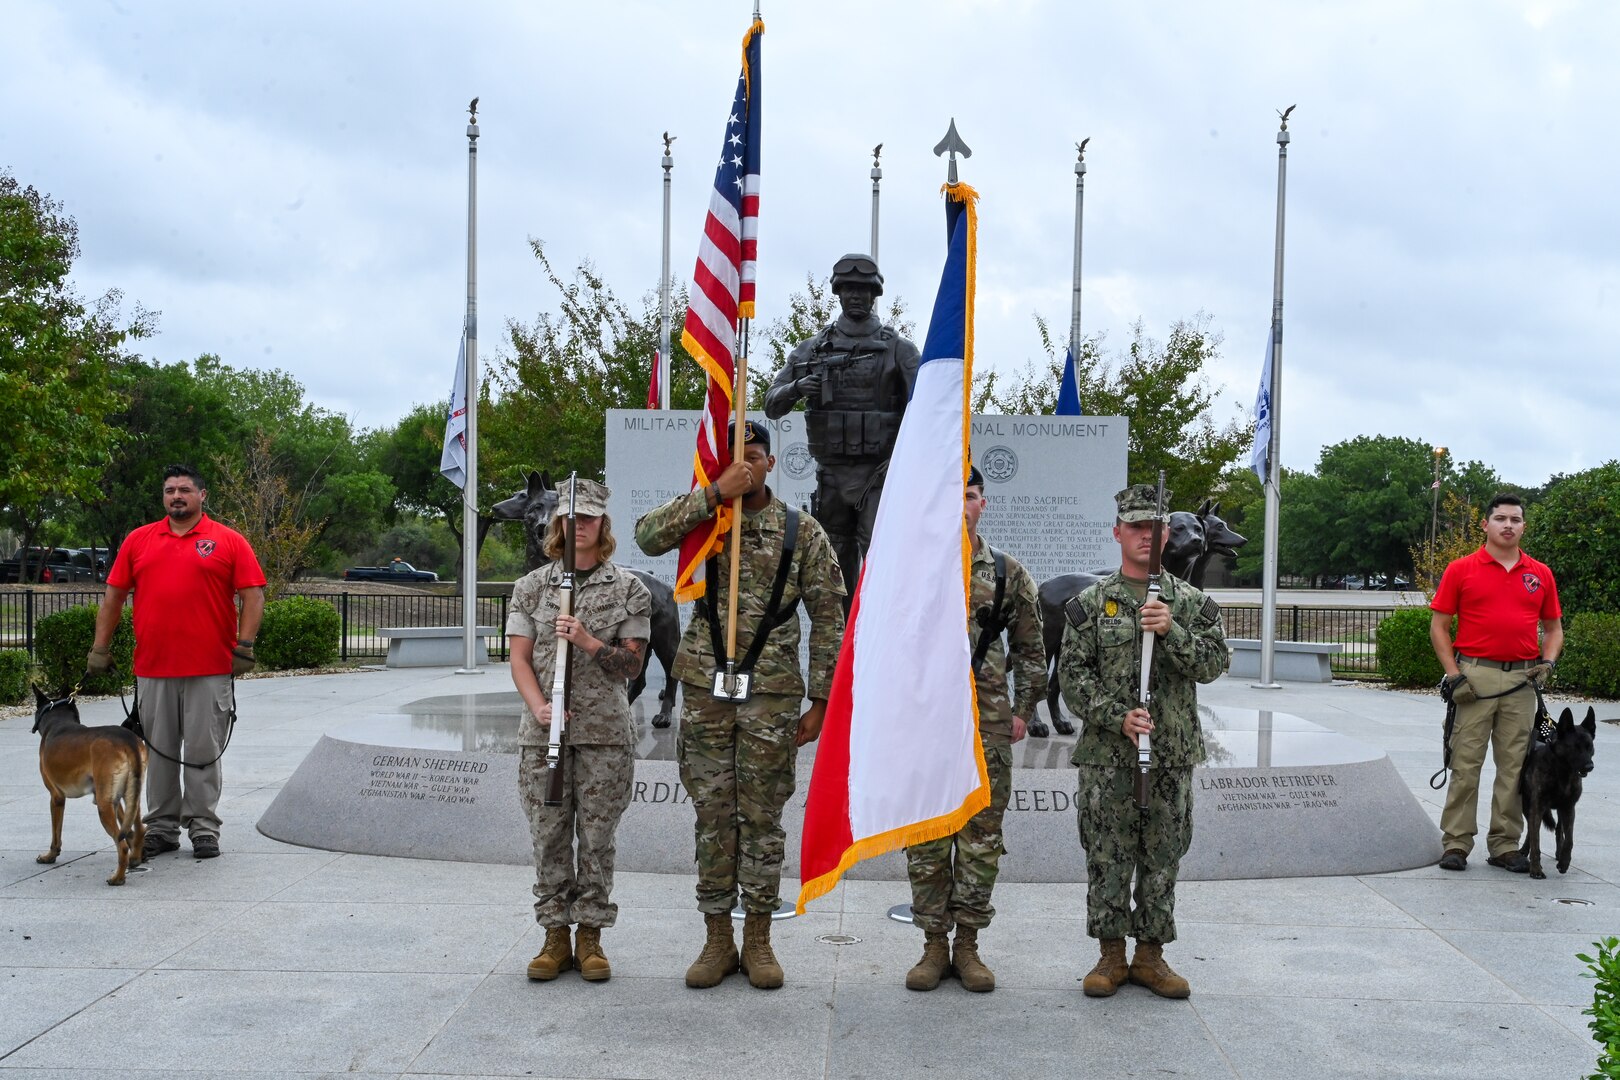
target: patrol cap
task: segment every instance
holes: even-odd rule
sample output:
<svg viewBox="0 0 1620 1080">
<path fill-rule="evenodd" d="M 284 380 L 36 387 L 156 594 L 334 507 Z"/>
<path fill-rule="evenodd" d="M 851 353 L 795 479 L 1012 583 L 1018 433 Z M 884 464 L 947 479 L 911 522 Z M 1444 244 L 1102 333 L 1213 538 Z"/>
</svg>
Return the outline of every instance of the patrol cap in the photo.
<svg viewBox="0 0 1620 1080">
<path fill-rule="evenodd" d="M 1116 493 L 1117 519 L 1122 522 L 1129 523 L 1154 520 L 1158 515 L 1157 489 L 1155 485 L 1143 484 L 1135 484 Z M 1165 495 L 1165 502 L 1168 507 L 1171 492 L 1166 488 Z"/>
<path fill-rule="evenodd" d="M 743 425 L 744 445 L 760 445 L 768 455 L 771 451 L 770 433 L 767 426 L 748 419 Z M 728 446 L 735 445 L 735 426 L 729 423 L 726 427 Z"/>
<path fill-rule="evenodd" d="M 831 287 L 835 295 L 842 284 L 866 284 L 872 286 L 878 295 L 882 295 L 884 279 L 878 268 L 877 263 L 871 256 L 859 253 L 851 253 L 840 258 L 834 265 L 831 277 Z"/>
<path fill-rule="evenodd" d="M 575 482 L 575 514 L 589 516 L 601 516 L 606 514 L 608 502 L 611 496 L 611 490 L 603 483 L 585 478 L 578 478 Z M 558 485 L 557 491 L 559 498 L 557 513 L 564 514 L 567 509 L 569 482 L 565 480 Z"/>
<path fill-rule="evenodd" d="M 970 463 L 968 478 L 965 486 L 977 486 L 983 489 L 985 482 L 982 472 L 975 466 Z"/>
</svg>

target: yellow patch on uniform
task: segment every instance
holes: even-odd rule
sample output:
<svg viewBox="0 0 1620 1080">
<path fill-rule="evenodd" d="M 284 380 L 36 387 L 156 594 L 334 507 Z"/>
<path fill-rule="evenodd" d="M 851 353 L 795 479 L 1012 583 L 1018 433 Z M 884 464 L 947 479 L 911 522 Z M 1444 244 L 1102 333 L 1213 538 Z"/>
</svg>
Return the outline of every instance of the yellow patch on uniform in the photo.
<svg viewBox="0 0 1620 1080">
<path fill-rule="evenodd" d="M 1111 618 L 1117 615 L 1118 611 L 1118 602 L 1111 598 L 1104 601 L 1104 615 Z"/>
</svg>

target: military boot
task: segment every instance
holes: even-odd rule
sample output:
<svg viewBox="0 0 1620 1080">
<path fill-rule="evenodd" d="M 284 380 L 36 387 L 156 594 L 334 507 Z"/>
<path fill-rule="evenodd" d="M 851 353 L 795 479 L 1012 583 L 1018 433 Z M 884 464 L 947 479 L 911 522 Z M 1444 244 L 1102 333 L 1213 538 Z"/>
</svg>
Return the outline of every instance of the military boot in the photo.
<svg viewBox="0 0 1620 1080">
<path fill-rule="evenodd" d="M 739 965 L 739 955 L 732 934 L 731 917 L 729 913 L 706 914 L 707 939 L 699 956 L 688 969 L 685 977 L 686 985 L 693 988 L 708 988 L 718 985 L 725 976 L 737 970 Z"/>
<path fill-rule="evenodd" d="M 995 975 L 979 958 L 977 940 L 977 928 L 958 926 L 956 930 L 952 958 L 952 967 L 965 989 L 978 993 L 993 991 L 995 987 Z"/>
<path fill-rule="evenodd" d="M 907 974 L 905 984 L 908 989 L 919 991 L 930 991 L 936 988 L 950 967 L 949 944 L 948 934 L 944 932 L 927 932 L 925 939 L 925 945 L 921 959 Z"/>
<path fill-rule="evenodd" d="M 752 986 L 763 989 L 779 988 L 783 985 L 784 973 L 774 954 L 771 943 L 771 915 L 767 912 L 748 912 L 745 917 L 744 940 L 741 957 L 741 969 L 747 975 Z"/>
<path fill-rule="evenodd" d="M 601 947 L 600 940 L 601 928 L 582 925 L 577 928 L 575 941 L 574 956 L 582 978 L 587 981 L 607 981 L 611 975 L 611 967 Z"/>
<path fill-rule="evenodd" d="M 536 981 L 550 981 L 572 966 L 572 955 L 570 949 L 569 928 L 565 926 L 547 927 L 545 941 L 542 950 L 527 966 L 527 977 Z"/>
<path fill-rule="evenodd" d="M 1083 991 L 1086 996 L 1097 997 L 1111 996 L 1127 981 L 1128 971 L 1126 956 L 1126 944 L 1124 939 L 1105 939 L 1100 942 L 1100 958 L 1094 968 L 1083 979 Z"/>
<path fill-rule="evenodd" d="M 1190 994 L 1190 987 L 1187 981 L 1173 970 L 1163 959 L 1161 944 L 1139 941 L 1128 971 L 1129 981 L 1147 988 L 1158 996 L 1169 998 L 1187 998 Z"/>
</svg>

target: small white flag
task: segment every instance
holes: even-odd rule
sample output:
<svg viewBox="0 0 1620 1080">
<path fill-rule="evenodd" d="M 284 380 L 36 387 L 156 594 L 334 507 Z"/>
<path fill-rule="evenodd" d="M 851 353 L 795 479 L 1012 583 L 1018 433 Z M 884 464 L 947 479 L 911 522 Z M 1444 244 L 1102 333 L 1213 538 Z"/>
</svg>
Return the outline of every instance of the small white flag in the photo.
<svg viewBox="0 0 1620 1080">
<path fill-rule="evenodd" d="M 467 421 L 467 392 L 466 341 L 463 333 L 458 352 L 455 379 L 450 398 L 440 470 L 445 477 L 459 488 L 465 488 L 467 457 L 466 441 Z"/>
<path fill-rule="evenodd" d="M 1251 454 L 1251 466 L 1264 487 L 1269 478 L 1269 454 L 1273 422 L 1272 403 L 1272 378 L 1275 326 L 1268 330 L 1265 359 L 1254 408 L 1255 424 L 1254 442 Z"/>
</svg>

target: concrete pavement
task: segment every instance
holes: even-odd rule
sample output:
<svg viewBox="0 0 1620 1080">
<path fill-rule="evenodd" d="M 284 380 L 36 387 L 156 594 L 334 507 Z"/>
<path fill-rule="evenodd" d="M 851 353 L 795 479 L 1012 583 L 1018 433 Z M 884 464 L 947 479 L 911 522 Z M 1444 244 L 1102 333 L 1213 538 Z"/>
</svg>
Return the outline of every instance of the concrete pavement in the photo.
<svg viewBox="0 0 1620 1080">
<path fill-rule="evenodd" d="M 1537 882 L 1485 866 L 1477 849 L 1464 875 L 1429 868 L 1373 877 L 1187 882 L 1179 889 L 1179 939 L 1166 954 L 1195 987 L 1189 1002 L 1164 1002 L 1133 986 L 1102 1002 L 1082 997 L 1078 982 L 1096 955 L 1084 932 L 1084 884 L 1005 884 L 995 892 L 999 915 L 980 942 L 1001 983 L 993 995 L 969 995 L 952 981 L 929 995 L 906 992 L 901 979 L 920 951 L 920 934 L 883 913 L 908 897 L 897 882 L 850 881 L 775 932 L 788 986 L 761 993 L 736 976 L 714 991 L 688 991 L 681 980 L 704 932 L 686 875 L 620 874 L 615 891 L 621 916 L 603 940 L 616 972 L 609 983 L 528 983 L 522 969 L 538 948 L 526 868 L 357 856 L 296 848 L 260 836 L 252 825 L 319 735 L 430 696 L 511 690 L 503 667 L 473 676 L 421 669 L 241 681 L 239 726 L 227 759 L 221 859 L 198 863 L 183 847 L 117 890 L 103 885 L 115 857 L 87 799 L 68 804 L 63 860 L 51 868 L 34 863 L 50 829 L 29 716 L 0 719 L 0 1078 L 98 1075 L 216 1077 L 370 1076 L 687 1077 L 1278 1077 L 1559 1077 L 1585 1075 L 1597 1057 L 1581 1014 L 1593 991 L 1573 955 L 1620 928 L 1620 768 L 1610 764 L 1620 733 L 1600 724 L 1597 768 L 1586 786 L 1572 872 Z M 1436 819 L 1442 797 L 1426 784 L 1438 763 L 1438 699 L 1335 684 L 1263 692 L 1226 678 L 1205 691 L 1211 703 L 1289 711 L 1384 749 Z M 85 703 L 87 723 L 121 720 L 117 700 Z"/>
</svg>

